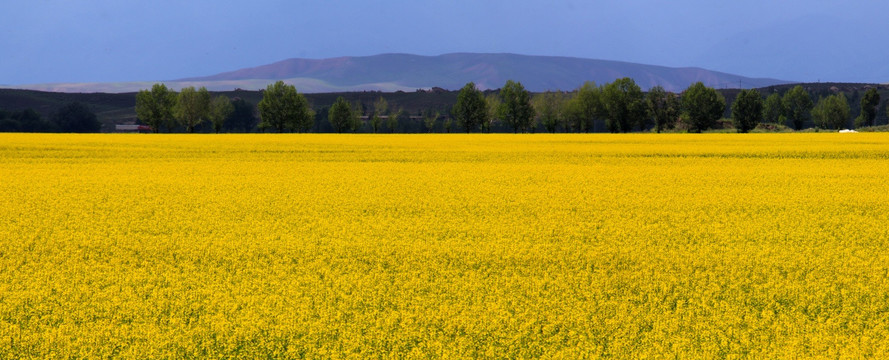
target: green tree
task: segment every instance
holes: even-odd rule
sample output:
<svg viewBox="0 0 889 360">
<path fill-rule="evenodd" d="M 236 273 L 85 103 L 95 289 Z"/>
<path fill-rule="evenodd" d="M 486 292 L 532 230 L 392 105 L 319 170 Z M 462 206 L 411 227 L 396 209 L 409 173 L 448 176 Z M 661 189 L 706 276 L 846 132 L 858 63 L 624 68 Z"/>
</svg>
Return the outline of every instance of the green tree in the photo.
<svg viewBox="0 0 889 360">
<path fill-rule="evenodd" d="M 4 110 L 0 109 L 0 132 L 13 132 L 20 131 L 20 124 L 16 121 L 10 117 L 10 113 Z"/>
<path fill-rule="evenodd" d="M 540 122 L 549 133 L 554 133 L 561 122 L 563 117 L 564 99 L 561 92 L 555 92 L 547 91 L 548 92 L 536 94 L 532 98 L 532 104 Z"/>
<path fill-rule="evenodd" d="M 802 87 L 802 86 L 797 85 L 785 94 L 783 98 L 784 109 L 785 109 L 787 118 L 791 121 L 795 129 L 798 130 L 802 129 L 806 121 L 810 119 L 813 102 L 808 92 Z"/>
<path fill-rule="evenodd" d="M 814 106 L 811 112 L 815 125 L 822 128 L 829 129 L 840 129 L 845 128 L 850 116 L 851 111 L 848 101 L 843 93 L 840 93 L 819 99 L 818 103 Z"/>
<path fill-rule="evenodd" d="M 778 93 L 771 93 L 766 99 L 763 105 L 763 122 L 768 123 L 772 123 L 780 125 L 786 125 L 785 111 L 784 103 L 781 97 Z"/>
<path fill-rule="evenodd" d="M 337 133 L 341 133 L 355 129 L 355 111 L 352 106 L 346 101 L 344 97 L 340 96 L 330 108 L 328 118 L 329 122 Z"/>
<path fill-rule="evenodd" d="M 500 120 L 500 116 L 499 111 L 502 103 L 501 99 L 499 95 L 495 93 L 489 93 L 485 98 L 486 112 L 486 116 L 484 120 L 481 125 L 482 132 L 489 133 L 494 123 Z"/>
<path fill-rule="evenodd" d="M 0 132 L 11 132 L 18 131 L 19 124 L 13 120 L 9 118 L 9 113 L 1 108 L 0 111 Z"/>
<path fill-rule="evenodd" d="M 87 106 L 78 102 L 74 102 L 66 105 L 59 109 L 53 116 L 53 122 L 55 122 L 61 132 L 82 133 L 94 133 L 101 131 L 101 123 L 97 118 L 96 114 L 91 111 Z"/>
<path fill-rule="evenodd" d="M 531 105 L 530 94 L 521 83 L 508 80 L 500 92 L 500 96 L 502 100 L 498 110 L 499 117 L 516 132 L 520 131 L 523 133 L 529 130 L 532 126 L 532 121 L 535 116 L 533 107 Z"/>
<path fill-rule="evenodd" d="M 366 108 L 362 102 L 357 101 L 352 104 L 352 114 L 350 131 L 355 132 L 359 131 L 363 127 L 364 123 L 362 117 L 365 113 Z"/>
<path fill-rule="evenodd" d="M 680 108 L 676 94 L 666 91 L 662 86 L 656 86 L 651 88 L 645 98 L 649 117 L 654 122 L 655 130 L 659 133 L 666 129 L 671 129 L 675 127 L 675 123 L 678 116 Z"/>
<path fill-rule="evenodd" d="M 229 98 L 222 96 L 217 96 L 211 101 L 210 108 L 209 117 L 216 133 L 220 132 L 229 116 L 234 112 L 234 106 Z"/>
<path fill-rule="evenodd" d="M 383 121 L 382 116 L 388 115 L 388 103 L 381 95 L 374 103 L 374 111 L 373 116 L 371 120 L 371 127 L 374 133 L 376 133 L 380 130 Z"/>
<path fill-rule="evenodd" d="M 487 110 L 485 98 L 481 91 L 477 89 L 473 82 L 469 82 L 462 88 L 458 94 L 456 103 L 452 109 L 452 113 L 456 118 L 457 122 L 464 128 L 467 133 L 479 128 L 484 123 L 487 121 Z"/>
<path fill-rule="evenodd" d="M 606 115 L 606 126 L 610 132 L 630 132 L 636 123 L 641 123 L 640 128 L 646 127 L 645 116 L 644 96 L 639 86 L 631 78 L 625 77 L 605 85 L 602 91 L 602 101 L 603 109 Z"/>
<path fill-rule="evenodd" d="M 151 90 L 141 90 L 137 93 L 135 110 L 138 118 L 152 129 L 155 133 L 159 132 L 162 125 L 172 130 L 173 112 L 177 99 L 176 93 L 170 90 L 163 84 L 154 84 Z"/>
<path fill-rule="evenodd" d="M 246 132 L 250 132 L 257 124 L 256 113 L 256 109 L 254 105 L 239 97 L 237 97 L 231 100 L 233 110 L 224 123 L 227 129 Z"/>
<path fill-rule="evenodd" d="M 860 103 L 861 112 L 855 121 L 855 126 L 858 127 L 871 126 L 876 125 L 875 122 L 877 110 L 880 100 L 880 96 L 878 92 L 875 88 L 870 88 L 865 93 L 863 97 L 861 98 Z"/>
<path fill-rule="evenodd" d="M 296 116 L 290 118 L 290 128 L 300 133 L 308 131 L 314 127 L 315 113 L 308 101 L 302 94 L 298 94 L 297 98 L 299 110 L 296 112 Z"/>
<path fill-rule="evenodd" d="M 682 105 L 683 117 L 687 119 L 692 131 L 701 132 L 709 129 L 715 125 L 716 121 L 722 117 L 726 107 L 724 97 L 714 89 L 706 86 L 701 82 L 697 82 L 689 87 L 683 92 L 681 101 Z"/>
<path fill-rule="evenodd" d="M 443 126 L 446 132 L 449 133 L 450 133 L 453 128 L 454 124 L 454 120 L 450 117 L 447 117 L 443 123 Z"/>
<path fill-rule="evenodd" d="M 258 106 L 261 121 L 260 128 L 272 128 L 279 132 L 284 132 L 285 129 L 292 129 L 298 131 L 306 131 L 312 127 L 314 123 L 314 114 L 305 97 L 297 91 L 293 85 L 287 85 L 282 81 L 278 81 L 273 84 L 268 85 Z"/>
<path fill-rule="evenodd" d="M 594 82 L 587 81 L 576 90 L 574 96 L 568 101 L 566 110 L 569 126 L 578 132 L 586 132 L 595 131 L 595 122 L 603 112 L 601 96 L 601 88 L 597 87 Z"/>
<path fill-rule="evenodd" d="M 28 108 L 24 110 L 11 113 L 8 120 L 4 120 L 2 125 L 3 131 L 39 132 L 56 132 L 60 130 L 58 125 L 54 122 L 43 119 L 41 115 L 31 108 Z"/>
<path fill-rule="evenodd" d="M 395 110 L 390 113 L 387 120 L 387 126 L 392 134 L 397 130 L 399 122 L 399 118 L 401 117 L 404 112 L 400 107 L 398 110 Z"/>
<path fill-rule="evenodd" d="M 433 131 L 438 118 L 440 117 L 440 113 L 438 112 L 433 113 L 429 111 L 424 118 L 424 125 L 427 131 L 427 132 L 431 133 Z"/>
<path fill-rule="evenodd" d="M 755 128 L 760 121 L 763 111 L 763 101 L 759 92 L 754 89 L 745 89 L 740 92 L 731 106 L 733 123 L 738 132 L 745 133 Z"/>
<path fill-rule="evenodd" d="M 377 133 L 378 131 L 382 126 L 383 121 L 382 117 L 375 112 L 374 113 L 370 120 L 370 125 L 373 133 Z"/>
<path fill-rule="evenodd" d="M 810 112 L 812 119 L 814 125 L 819 128 L 827 128 L 824 123 L 825 121 L 824 111 L 823 110 L 826 104 L 823 96 L 819 96 L 818 100 L 811 110 Z"/>
<path fill-rule="evenodd" d="M 174 109 L 176 117 L 185 128 L 188 133 L 193 133 L 196 126 L 203 122 L 209 117 L 210 107 L 210 94 L 204 86 L 197 90 L 193 87 L 185 87 L 179 92 L 177 103 Z"/>
</svg>

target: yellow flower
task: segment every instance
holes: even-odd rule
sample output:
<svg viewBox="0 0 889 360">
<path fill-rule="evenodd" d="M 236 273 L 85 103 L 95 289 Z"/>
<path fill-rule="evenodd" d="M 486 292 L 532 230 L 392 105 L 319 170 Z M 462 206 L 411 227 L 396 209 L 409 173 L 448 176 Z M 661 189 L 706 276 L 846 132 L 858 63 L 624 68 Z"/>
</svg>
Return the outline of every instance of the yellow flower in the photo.
<svg viewBox="0 0 889 360">
<path fill-rule="evenodd" d="M 889 225 L 889 139 L 882 134 L 847 134 L 425 135 L 122 135 L 0 134 L 0 358 L 416 358 L 689 358 L 886 357 L 889 349 Z"/>
</svg>

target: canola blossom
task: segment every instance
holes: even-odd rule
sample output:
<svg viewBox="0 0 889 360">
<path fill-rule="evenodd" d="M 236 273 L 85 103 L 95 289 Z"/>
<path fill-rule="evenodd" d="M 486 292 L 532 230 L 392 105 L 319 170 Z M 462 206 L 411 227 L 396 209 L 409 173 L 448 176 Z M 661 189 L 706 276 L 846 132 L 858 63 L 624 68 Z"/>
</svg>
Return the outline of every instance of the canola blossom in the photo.
<svg viewBox="0 0 889 360">
<path fill-rule="evenodd" d="M 889 138 L 885 134 L 750 134 L 322 135 L 278 134 L 226 135 L 0 134 L 0 358 L 305 358 L 309 359 L 642 358 L 888 358 L 889 350 Z"/>
</svg>

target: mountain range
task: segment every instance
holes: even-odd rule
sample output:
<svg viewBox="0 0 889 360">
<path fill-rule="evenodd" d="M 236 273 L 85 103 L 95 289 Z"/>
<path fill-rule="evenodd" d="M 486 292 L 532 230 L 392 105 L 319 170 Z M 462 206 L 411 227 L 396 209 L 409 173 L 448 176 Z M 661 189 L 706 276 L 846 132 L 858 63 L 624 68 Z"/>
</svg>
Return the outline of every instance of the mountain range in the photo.
<svg viewBox="0 0 889 360">
<path fill-rule="evenodd" d="M 520 81 L 531 92 L 554 90 L 573 90 L 587 81 L 603 84 L 622 77 L 630 77 L 645 90 L 655 86 L 661 86 L 670 91 L 680 91 L 698 81 L 715 88 L 756 88 L 789 83 L 783 80 L 749 77 L 692 67 L 678 68 L 613 61 L 566 57 L 518 55 L 513 54 L 453 53 L 436 56 L 424 56 L 405 54 L 386 54 L 358 57 L 343 57 L 324 59 L 289 59 L 270 64 L 207 76 L 193 77 L 163 82 L 174 89 L 190 86 L 205 86 L 212 91 L 223 91 L 238 88 L 248 90 L 262 89 L 270 83 L 279 80 L 295 85 L 300 92 L 311 93 L 357 91 L 410 91 L 435 87 L 451 90 L 459 89 L 472 80 L 480 89 L 497 89 L 508 80 Z M 148 88 L 155 82 L 125 82 L 121 83 L 81 83 L 28 85 L 15 87 L 35 90 L 69 92 L 130 92 Z"/>
</svg>

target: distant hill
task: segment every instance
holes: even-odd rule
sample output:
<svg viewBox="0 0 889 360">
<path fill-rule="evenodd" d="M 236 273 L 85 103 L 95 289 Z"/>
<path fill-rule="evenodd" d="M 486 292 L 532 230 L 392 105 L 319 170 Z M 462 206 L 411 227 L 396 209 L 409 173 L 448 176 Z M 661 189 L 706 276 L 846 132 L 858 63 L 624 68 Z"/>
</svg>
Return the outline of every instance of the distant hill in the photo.
<svg viewBox="0 0 889 360">
<path fill-rule="evenodd" d="M 359 57 L 344 57 L 325 59 L 290 59 L 270 64 L 207 76 L 188 78 L 163 82 L 175 89 L 190 86 L 205 86 L 212 91 L 229 91 L 235 89 L 258 90 L 275 81 L 281 80 L 294 85 L 302 93 L 318 93 L 364 91 L 409 91 L 438 87 L 455 91 L 472 80 L 480 89 L 498 89 L 508 80 L 520 81 L 529 90 L 535 92 L 550 90 L 573 90 L 587 80 L 603 84 L 622 77 L 632 77 L 644 90 L 659 85 L 670 91 L 681 91 L 698 80 L 713 88 L 758 88 L 787 83 L 783 80 L 754 78 L 696 68 L 674 68 L 623 62 L 566 57 L 534 56 L 507 54 L 454 53 L 437 56 L 423 56 L 404 54 L 388 54 Z M 62 92 L 131 92 L 151 87 L 152 82 L 129 82 L 125 83 L 74 83 L 16 86 L 16 88 Z"/>
<path fill-rule="evenodd" d="M 736 87 L 755 88 L 787 83 L 781 80 L 753 78 L 696 68 L 676 68 L 612 61 L 565 57 L 500 54 L 455 53 L 436 56 L 423 56 L 403 54 L 389 54 L 361 57 L 345 57 L 315 60 L 311 59 L 289 59 L 271 64 L 203 77 L 189 78 L 180 81 L 196 82 L 293 79 L 297 82 L 301 79 L 311 79 L 333 87 L 354 90 L 402 90 L 437 87 L 453 90 L 459 89 L 469 81 L 474 81 L 481 89 L 497 89 L 510 79 L 520 81 L 531 91 L 570 90 L 577 88 L 585 81 L 594 81 L 601 84 L 623 77 L 631 77 L 645 90 L 657 85 L 672 91 L 681 91 L 694 82 L 700 81 L 711 87 L 728 88 Z"/>
</svg>

